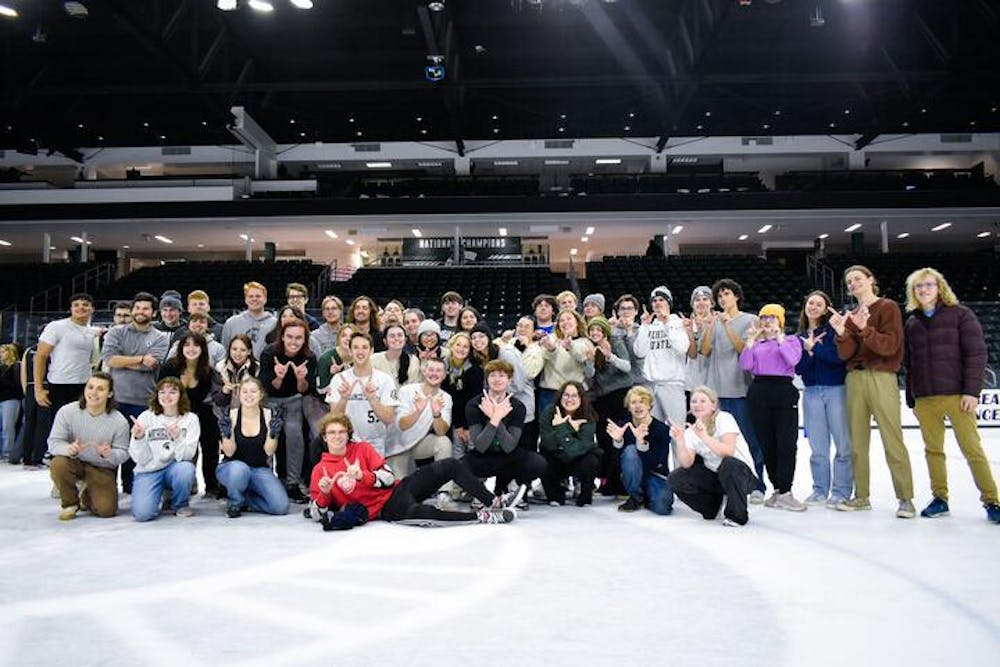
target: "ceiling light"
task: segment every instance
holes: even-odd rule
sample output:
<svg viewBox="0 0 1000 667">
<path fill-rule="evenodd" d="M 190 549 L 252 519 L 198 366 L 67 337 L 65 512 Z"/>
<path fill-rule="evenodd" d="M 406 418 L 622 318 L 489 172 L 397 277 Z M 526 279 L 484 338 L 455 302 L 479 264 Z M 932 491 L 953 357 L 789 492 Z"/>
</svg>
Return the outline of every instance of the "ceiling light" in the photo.
<svg viewBox="0 0 1000 667">
<path fill-rule="evenodd" d="M 948 228 L 952 226 L 952 223 L 946 222 L 935 226 L 931 228 L 932 233 L 933 232 L 941 231 Z"/>
<path fill-rule="evenodd" d="M 352 239 L 347 239 L 346 242 L 347 244 L 352 246 L 355 245 L 355 241 Z"/>
<path fill-rule="evenodd" d="M 125 249 L 130 249 L 130 245 L 123 245 L 122 248 Z M 51 249 L 55 249 L 54 247 Z"/>
<path fill-rule="evenodd" d="M 237 9 L 237 0 L 218 0 L 216 4 L 218 9 L 225 11 L 231 11 Z"/>
<path fill-rule="evenodd" d="M 332 230 L 325 230 L 325 235 L 329 237 L 331 239 L 337 239 L 338 237 L 337 233 Z"/>
<path fill-rule="evenodd" d="M 18 17 L 18 12 L 14 9 L 6 5 L 0 5 L 0 15 L 9 17 L 14 18 Z"/>
<path fill-rule="evenodd" d="M 204 244 L 200 243 L 198 245 L 197 243 L 197 248 L 204 248 Z"/>
<path fill-rule="evenodd" d="M 79 243 L 83 243 L 83 239 L 81 237 L 75 236 L 71 236 L 70 239 L 75 242 Z"/>
<path fill-rule="evenodd" d="M 422 238 L 422 233 L 420 229 L 414 228 L 410 230 L 414 237 L 418 238 Z"/>
<path fill-rule="evenodd" d="M 442 12 L 445 8 L 445 2 L 438 0 L 436 0 L 428 3 L 428 9 L 435 12 Z"/>
<path fill-rule="evenodd" d="M 589 240 L 589 236 L 585 236 L 587 235 L 581 237 L 581 242 L 588 242 Z"/>
<path fill-rule="evenodd" d="M 518 166 L 518 160 L 494 160 L 493 163 L 494 166 Z"/>
<path fill-rule="evenodd" d="M 766 224 L 759 228 L 757 232 L 762 234 L 767 232 L 772 228 L 772 224 Z"/>
<path fill-rule="evenodd" d="M 83 3 L 76 1 L 67 1 L 62 3 L 64 11 L 73 18 L 80 19 L 88 18 L 89 10 Z"/>
<path fill-rule="evenodd" d="M 9 242 L 5 240 L 0 239 L 0 246 L 7 247 L 13 245 Z"/>
<path fill-rule="evenodd" d="M 245 234 L 241 234 L 240 233 L 239 238 L 245 241 L 246 241 L 251 237 L 247 237 L 249 236 Z"/>
<path fill-rule="evenodd" d="M 897 235 L 897 239 L 904 239 L 910 236 L 910 233 L 906 232 L 903 232 Z"/>
<path fill-rule="evenodd" d="M 576 256 L 578 252 L 577 248 L 571 248 L 569 252 L 570 255 L 572 256 Z"/>
<path fill-rule="evenodd" d="M 563 127 L 558 127 L 558 132 L 561 133 L 565 132 L 565 128 Z"/>
<path fill-rule="evenodd" d="M 829 237 L 829 234 L 827 233 L 823 233 L 818 236 L 819 239 L 825 239 Z"/>
<path fill-rule="evenodd" d="M 392 162 L 366 162 L 366 167 L 371 169 L 388 168 L 392 167 Z"/>
<path fill-rule="evenodd" d="M 631 131 L 631 126 L 629 125 L 625 125 L 623 129 L 627 132 L 630 131 Z"/>
<path fill-rule="evenodd" d="M 987 231 L 985 231 L 978 234 L 977 233 L 977 238 L 985 238 L 991 236 L 991 232 Z"/>
<path fill-rule="evenodd" d="M 845 232 L 853 232 L 859 229 L 863 226 L 861 223 L 855 223 L 844 229 Z"/>
<path fill-rule="evenodd" d="M 592 226 L 588 226 L 585 230 L 585 234 L 589 236 L 593 235 L 595 230 L 596 229 Z"/>
<path fill-rule="evenodd" d="M 743 241 L 748 239 L 749 238 L 748 234 L 743 234 L 739 236 L 738 239 L 739 240 Z"/>
<path fill-rule="evenodd" d="M 600 165 L 610 165 L 615 164 L 613 165 L 621 164 L 622 160 L 619 158 L 600 158 L 595 160 L 595 164 Z"/>
<path fill-rule="evenodd" d="M 160 235 L 155 235 L 154 238 L 159 241 L 166 244 L 173 244 L 173 240 L 167 237 Z"/>
<path fill-rule="evenodd" d="M 682 225 L 676 225 L 672 230 L 671 234 L 679 234 L 682 230 L 683 232 L 684 226 Z"/>
<path fill-rule="evenodd" d="M 249 0 L 248 4 L 252 10 L 253 8 L 255 11 L 268 13 L 273 11 L 273 4 L 268 0 Z"/>
<path fill-rule="evenodd" d="M 423 167 L 439 167 L 443 166 L 443 163 L 439 161 L 418 161 L 416 166 Z"/>
<path fill-rule="evenodd" d="M 290 0 L 291 4 L 297 8 L 302 9 L 312 9 L 314 5 L 312 0 Z"/>
<path fill-rule="evenodd" d="M 498 230 L 499 235 L 502 237 L 506 237 L 508 233 L 507 228 L 501 226 Z"/>
<path fill-rule="evenodd" d="M 569 160 L 559 159 L 548 159 L 544 160 L 544 164 L 550 166 L 567 165 L 571 164 Z"/>
</svg>

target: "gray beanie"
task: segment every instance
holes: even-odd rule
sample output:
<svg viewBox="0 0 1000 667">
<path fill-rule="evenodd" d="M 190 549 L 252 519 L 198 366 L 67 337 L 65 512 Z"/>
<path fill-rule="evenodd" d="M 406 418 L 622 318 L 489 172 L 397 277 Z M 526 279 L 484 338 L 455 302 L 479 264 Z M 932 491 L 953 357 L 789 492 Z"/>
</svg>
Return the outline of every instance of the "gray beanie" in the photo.
<svg viewBox="0 0 1000 667">
<path fill-rule="evenodd" d="M 589 302 L 597 306 L 602 314 L 605 310 L 606 301 L 604 295 L 600 293 L 594 293 L 586 296 L 583 300 L 582 305 L 585 305 Z"/>
<path fill-rule="evenodd" d="M 179 310 L 183 310 L 183 306 L 180 293 L 175 290 L 165 290 L 161 296 L 159 302 L 159 308 L 173 308 Z"/>
<path fill-rule="evenodd" d="M 674 303 L 673 301 L 672 294 L 666 286 L 661 285 L 654 288 L 649 295 L 650 306 L 653 299 L 657 297 L 661 297 L 665 299 L 672 308 Z"/>
<path fill-rule="evenodd" d="M 711 288 L 707 286 L 702 285 L 696 287 L 692 292 L 691 296 L 690 301 L 692 308 L 697 297 L 703 296 L 707 296 L 711 302 L 713 301 L 712 296 L 712 292 Z"/>
<path fill-rule="evenodd" d="M 420 324 L 418 328 L 418 338 L 425 333 L 432 332 L 436 334 L 440 337 L 441 331 L 440 325 L 435 320 L 429 319 L 425 319 Z"/>
</svg>

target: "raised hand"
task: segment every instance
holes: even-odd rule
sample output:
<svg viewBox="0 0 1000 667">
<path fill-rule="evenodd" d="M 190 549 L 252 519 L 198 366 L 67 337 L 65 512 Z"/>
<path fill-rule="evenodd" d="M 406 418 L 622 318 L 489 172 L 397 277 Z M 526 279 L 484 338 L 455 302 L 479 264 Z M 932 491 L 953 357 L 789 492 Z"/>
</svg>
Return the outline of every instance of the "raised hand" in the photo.
<svg viewBox="0 0 1000 667">
<path fill-rule="evenodd" d="M 304 380 L 307 376 L 308 370 L 308 366 L 307 361 L 303 361 L 300 365 L 292 365 L 292 369 L 294 370 L 295 377 L 299 380 Z"/>
<path fill-rule="evenodd" d="M 289 368 L 288 364 L 291 364 L 291 361 L 287 364 L 279 363 L 276 358 L 274 361 L 274 371 L 275 375 L 279 380 L 283 380 L 287 373 Z"/>
<path fill-rule="evenodd" d="M 500 402 L 495 405 L 491 419 L 501 420 L 513 411 L 513 407 L 509 395 Z"/>
<path fill-rule="evenodd" d="M 870 317 L 870 313 L 868 307 L 862 304 L 858 309 L 850 313 L 849 318 L 855 325 L 859 331 L 863 331 L 865 327 L 866 327 Z"/>
<path fill-rule="evenodd" d="M 552 426 L 557 426 L 567 422 L 569 419 L 568 413 L 567 415 L 563 415 L 559 406 L 556 406 L 553 417 L 552 422 Z"/>
<path fill-rule="evenodd" d="M 649 429 L 649 424 L 641 424 L 639 425 L 632 425 L 632 430 L 635 436 L 637 444 L 641 442 L 645 443 L 648 435 Z"/>
<path fill-rule="evenodd" d="M 706 443 L 710 438 L 706 427 L 704 423 L 697 419 L 691 427 L 692 430 L 699 439 Z"/>
<path fill-rule="evenodd" d="M 758 338 L 762 333 L 762 331 L 757 329 L 757 326 L 751 325 L 746 331 L 745 342 L 747 347 L 752 347 L 756 343 Z"/>
<path fill-rule="evenodd" d="M 668 420 L 670 431 L 671 437 L 674 441 L 676 445 L 684 441 L 685 437 L 685 429 L 680 426 L 672 421 Z"/>
<path fill-rule="evenodd" d="M 370 378 L 367 383 L 364 384 L 363 389 L 366 398 L 370 403 L 374 403 L 378 398 L 378 388 Z"/>
<path fill-rule="evenodd" d="M 481 399 L 479 404 L 479 408 L 487 418 L 492 418 L 493 413 L 495 405 L 493 402 L 484 391 L 483 397 Z"/>
<path fill-rule="evenodd" d="M 587 422 L 587 420 L 583 418 L 577 419 L 569 419 L 568 422 L 574 431 L 578 432 L 580 428 L 583 424 Z"/>
<path fill-rule="evenodd" d="M 829 322 L 831 326 L 838 335 L 843 335 L 845 331 L 846 325 L 847 317 L 832 307 L 828 307 L 828 312 L 830 313 Z"/>
<path fill-rule="evenodd" d="M 146 433 L 146 428 L 141 422 L 137 421 L 135 417 L 130 416 L 129 419 L 133 422 L 133 426 L 131 431 L 132 435 L 135 439 L 140 440 L 144 438 Z"/>
<path fill-rule="evenodd" d="M 323 476 L 319 479 L 318 483 L 318 487 L 321 492 L 328 495 L 332 489 L 334 482 L 333 478 L 329 476 L 329 474 L 324 466 L 323 471 Z"/>
<path fill-rule="evenodd" d="M 414 400 L 414 411 L 418 413 L 423 412 L 427 405 L 429 401 L 427 397 L 421 393 L 418 393 Z"/>
<path fill-rule="evenodd" d="M 170 423 L 166 428 L 167 434 L 171 440 L 175 440 L 179 437 L 181 430 L 180 426 L 178 422 Z"/>
<path fill-rule="evenodd" d="M 606 427 L 607 434 L 615 441 L 622 441 L 626 430 L 626 426 L 620 426 L 609 420 Z"/>
<path fill-rule="evenodd" d="M 356 480 L 361 480 L 363 476 L 363 473 L 358 459 L 353 462 L 348 461 L 350 460 L 344 459 L 348 464 L 345 472 Z"/>
<path fill-rule="evenodd" d="M 338 388 L 338 392 L 342 399 L 349 398 L 357 381 L 356 379 L 353 383 L 348 383 L 345 378 L 341 377 Z"/>
<path fill-rule="evenodd" d="M 83 445 L 78 441 L 73 441 L 67 448 L 70 457 L 76 457 L 83 448 Z"/>
<path fill-rule="evenodd" d="M 643 324 L 650 324 L 653 319 L 653 315 L 649 312 L 644 304 L 642 308 L 642 313 L 640 317 L 640 322 Z"/>
<path fill-rule="evenodd" d="M 430 402 L 432 411 L 432 414 L 441 415 L 446 403 L 443 395 L 439 394 L 433 397 Z"/>
<path fill-rule="evenodd" d="M 101 443 L 96 445 L 96 450 L 99 456 L 103 458 L 108 458 L 112 451 L 112 446 L 108 443 Z"/>
<path fill-rule="evenodd" d="M 572 343 L 572 339 L 568 337 L 562 338 L 560 343 L 563 348 L 568 351 L 571 349 Z"/>
<path fill-rule="evenodd" d="M 344 368 L 344 364 L 338 364 L 334 361 L 331 360 L 330 369 L 330 373 L 331 377 L 341 372 Z"/>
<path fill-rule="evenodd" d="M 803 348 L 807 353 L 811 353 L 816 345 L 817 344 L 822 341 L 826 334 L 825 330 L 818 336 L 815 335 L 815 331 L 814 330 L 810 332 L 809 337 L 801 336 L 800 337 L 802 341 Z"/>
</svg>

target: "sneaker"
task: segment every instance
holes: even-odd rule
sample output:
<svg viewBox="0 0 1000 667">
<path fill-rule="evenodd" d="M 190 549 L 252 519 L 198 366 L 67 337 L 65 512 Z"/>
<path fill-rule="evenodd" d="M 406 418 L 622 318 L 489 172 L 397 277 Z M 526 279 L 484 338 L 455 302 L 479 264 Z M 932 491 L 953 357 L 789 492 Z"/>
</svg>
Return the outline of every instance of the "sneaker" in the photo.
<svg viewBox="0 0 1000 667">
<path fill-rule="evenodd" d="M 819 492 L 813 492 L 804 502 L 808 505 L 821 505 L 827 503 L 828 501 L 827 495 Z"/>
<path fill-rule="evenodd" d="M 758 490 L 754 490 L 749 494 L 748 499 L 749 504 L 759 505 L 764 503 L 764 496 L 763 492 Z"/>
<path fill-rule="evenodd" d="M 438 491 L 435 502 L 435 506 L 438 510 L 447 511 L 455 511 L 455 506 L 449 493 L 445 491 Z"/>
<path fill-rule="evenodd" d="M 524 500 L 527 490 L 527 485 L 522 484 L 517 487 L 517 489 L 506 493 L 501 496 L 503 507 L 515 507 Z"/>
<path fill-rule="evenodd" d="M 58 516 L 60 521 L 69 521 L 75 519 L 79 509 L 79 505 L 74 505 L 62 508 Z"/>
<path fill-rule="evenodd" d="M 840 496 L 831 496 L 826 502 L 826 508 L 832 510 L 836 510 L 838 505 L 843 502 L 847 502 L 845 498 Z"/>
<path fill-rule="evenodd" d="M 1000 505 L 993 503 L 988 503 L 984 505 L 986 511 L 988 520 L 993 523 L 1000 524 Z"/>
<path fill-rule="evenodd" d="M 767 499 L 763 501 L 763 506 L 769 508 L 775 508 L 779 494 L 775 490 Z"/>
<path fill-rule="evenodd" d="M 306 504 L 310 501 L 309 497 L 304 494 L 297 484 L 291 484 L 286 486 L 286 491 L 290 502 L 297 504 Z"/>
<path fill-rule="evenodd" d="M 638 510 L 642 508 L 642 501 L 632 496 L 630 496 L 625 502 L 618 506 L 618 510 L 624 512 L 633 512 Z"/>
<path fill-rule="evenodd" d="M 228 518 L 238 518 L 242 515 L 242 511 L 238 505 L 228 505 L 226 513 Z M 309 511 L 307 507 L 306 511 Z"/>
<path fill-rule="evenodd" d="M 312 514 L 311 507 L 307 507 L 303 509 L 302 514 L 304 518 L 308 520 L 312 520 L 313 518 Z"/>
<path fill-rule="evenodd" d="M 807 505 L 795 498 L 790 491 L 785 493 L 777 495 L 774 506 L 777 509 L 781 509 L 796 512 L 801 512 L 807 510 Z"/>
<path fill-rule="evenodd" d="M 527 498 L 523 498 L 515 504 L 514 508 L 518 512 L 527 512 L 529 509 L 529 504 Z"/>
<path fill-rule="evenodd" d="M 507 506 L 502 508 L 495 508 L 483 509 L 477 512 L 477 518 L 480 523 L 487 524 L 500 524 L 513 522 L 517 516 L 517 511 Z"/>
<path fill-rule="evenodd" d="M 191 518 L 194 514 L 194 510 L 189 506 L 185 506 L 180 508 L 179 508 L 174 512 L 176 516 L 184 518 Z"/>
<path fill-rule="evenodd" d="M 937 497 L 934 497 L 930 503 L 921 511 L 920 516 L 927 518 L 933 518 L 950 515 L 950 510 L 947 501 Z"/>
<path fill-rule="evenodd" d="M 119 509 L 124 510 L 129 510 L 131 506 L 131 494 L 127 492 L 122 492 L 119 497 L 118 501 L 118 505 Z"/>
<path fill-rule="evenodd" d="M 864 511 L 871 510 L 871 504 L 867 498 L 853 498 L 855 499 L 845 500 L 839 503 L 836 507 L 837 510 L 850 512 L 853 511 Z"/>
<path fill-rule="evenodd" d="M 729 518 L 724 518 L 722 522 L 722 526 L 726 527 L 730 527 L 741 528 L 742 524 L 737 523 Z"/>
<path fill-rule="evenodd" d="M 908 500 L 900 500 L 898 504 L 898 508 L 895 515 L 899 518 L 914 518 L 916 515 L 916 510 L 912 502 L 912 501 Z"/>
<path fill-rule="evenodd" d="M 477 512 L 485 507 L 484 503 L 477 498 L 473 497 L 470 501 L 470 508 L 472 511 Z"/>
</svg>

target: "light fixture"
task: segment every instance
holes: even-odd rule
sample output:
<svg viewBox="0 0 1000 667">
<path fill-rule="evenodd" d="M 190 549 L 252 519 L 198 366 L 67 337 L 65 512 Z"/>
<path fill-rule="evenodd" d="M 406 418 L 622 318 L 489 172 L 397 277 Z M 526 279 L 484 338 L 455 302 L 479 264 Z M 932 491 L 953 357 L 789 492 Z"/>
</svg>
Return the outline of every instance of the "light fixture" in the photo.
<svg viewBox="0 0 1000 667">
<path fill-rule="evenodd" d="M 248 4 L 250 8 L 256 11 L 268 13 L 273 11 L 274 8 L 272 3 L 268 0 L 248 0 Z"/>
<path fill-rule="evenodd" d="M 595 160 L 595 164 L 600 165 L 614 165 L 621 164 L 622 160 L 619 158 L 599 158 Z"/>
<path fill-rule="evenodd" d="M 77 19 L 83 19 L 87 18 L 89 14 L 89 10 L 82 2 L 74 1 L 66 1 L 62 3 L 64 11 L 71 17 Z"/>
<path fill-rule="evenodd" d="M 255 240 L 254 238 L 250 237 L 246 234 L 240 234 L 239 237 L 241 240 L 246 241 L 254 242 Z"/>
<path fill-rule="evenodd" d="M 494 166 L 518 166 L 519 162 L 516 160 L 494 160 L 493 163 Z"/>
<path fill-rule="evenodd" d="M 166 244 L 174 244 L 173 240 L 169 238 L 162 235 L 155 235 L 154 238 L 159 241 Z"/>
<path fill-rule="evenodd" d="M 437 12 L 442 12 L 445 8 L 445 3 L 440 0 L 435 0 L 428 3 L 427 7 L 432 11 Z"/>
<path fill-rule="evenodd" d="M 325 230 L 324 232 L 326 236 L 330 238 L 331 239 L 336 239 L 338 238 L 338 234 L 332 230 Z"/>
<path fill-rule="evenodd" d="M 422 233 L 420 229 L 414 228 L 410 230 L 414 237 L 418 238 L 422 238 Z"/>
<path fill-rule="evenodd" d="M 986 238 L 990 236 L 991 236 L 991 232 L 987 231 L 985 231 L 978 234 L 977 233 L 977 238 Z"/>
<path fill-rule="evenodd" d="M 418 161 L 417 164 L 418 167 L 430 168 L 433 167 L 442 167 L 443 163 L 439 161 Z"/>
<path fill-rule="evenodd" d="M 589 226 L 585 229 L 584 233 L 588 236 L 594 235 L 595 229 L 593 226 Z"/>
<path fill-rule="evenodd" d="M 372 169 L 389 168 L 393 167 L 391 162 L 366 162 L 366 167 Z"/>
<path fill-rule="evenodd" d="M 909 237 L 911 233 L 905 232 L 903 232 L 897 235 L 897 239 L 904 239 Z"/>
<path fill-rule="evenodd" d="M 582 236 L 580 240 L 585 243 L 589 241 L 589 236 L 585 236 L 587 235 L 583 236 Z"/>
<path fill-rule="evenodd" d="M 217 4 L 217 8 L 223 11 L 232 11 L 237 9 L 237 0 L 218 0 L 216 4 Z"/>
<path fill-rule="evenodd" d="M 290 0 L 290 3 L 297 8 L 302 9 L 312 9 L 314 5 L 312 0 Z"/>
<path fill-rule="evenodd" d="M 861 223 L 855 223 L 844 229 L 844 231 L 849 233 L 855 231 L 859 229 L 863 226 Z"/>
<path fill-rule="evenodd" d="M 197 243 L 197 248 L 202 249 L 200 248 L 204 248 L 204 244 L 200 243 L 198 245 Z"/>
<path fill-rule="evenodd" d="M 748 234 L 743 234 L 738 237 L 738 240 L 743 241 L 748 239 L 749 238 Z"/>
<path fill-rule="evenodd" d="M 125 249 L 130 249 L 130 245 L 123 245 L 122 248 Z M 55 249 L 53 246 L 52 249 Z"/>
<path fill-rule="evenodd" d="M 571 248 L 569 252 L 570 255 L 572 256 L 576 256 L 578 252 L 577 248 Z"/>
<path fill-rule="evenodd" d="M 0 5 L 0 15 L 12 18 L 18 18 L 18 12 L 13 8 L 6 5 Z"/>
<path fill-rule="evenodd" d="M 678 234 L 682 231 L 683 231 L 684 227 L 683 225 L 677 225 L 672 229 L 671 233 L 674 234 Z"/>
<path fill-rule="evenodd" d="M 498 230 L 499 236 L 503 237 L 507 237 L 508 232 L 507 228 L 501 226 Z"/>
<path fill-rule="evenodd" d="M 11 246 L 12 244 L 6 240 L 0 239 L 0 246 L 7 247 Z"/>
<path fill-rule="evenodd" d="M 544 165 L 552 166 L 569 165 L 571 161 L 563 159 L 548 159 L 544 160 Z"/>
<path fill-rule="evenodd" d="M 825 239 L 829 237 L 829 234 L 827 233 L 823 233 L 818 236 L 819 239 Z"/>
<path fill-rule="evenodd" d="M 71 236 L 70 239 L 75 242 L 78 243 L 83 243 L 83 239 L 80 237 L 75 236 Z"/>
<path fill-rule="evenodd" d="M 952 226 L 952 223 L 946 222 L 935 226 L 931 228 L 932 233 L 933 232 L 941 231 L 948 228 Z"/>
<path fill-rule="evenodd" d="M 558 132 L 561 133 L 565 132 L 565 128 L 560 126 L 559 128 L 558 126 Z"/>
<path fill-rule="evenodd" d="M 349 245 L 353 246 L 355 245 L 355 241 L 352 239 L 347 239 L 346 242 Z"/>
<path fill-rule="evenodd" d="M 766 224 L 764 225 L 758 229 L 758 233 L 762 234 L 767 232 L 772 228 L 772 224 Z"/>
</svg>

